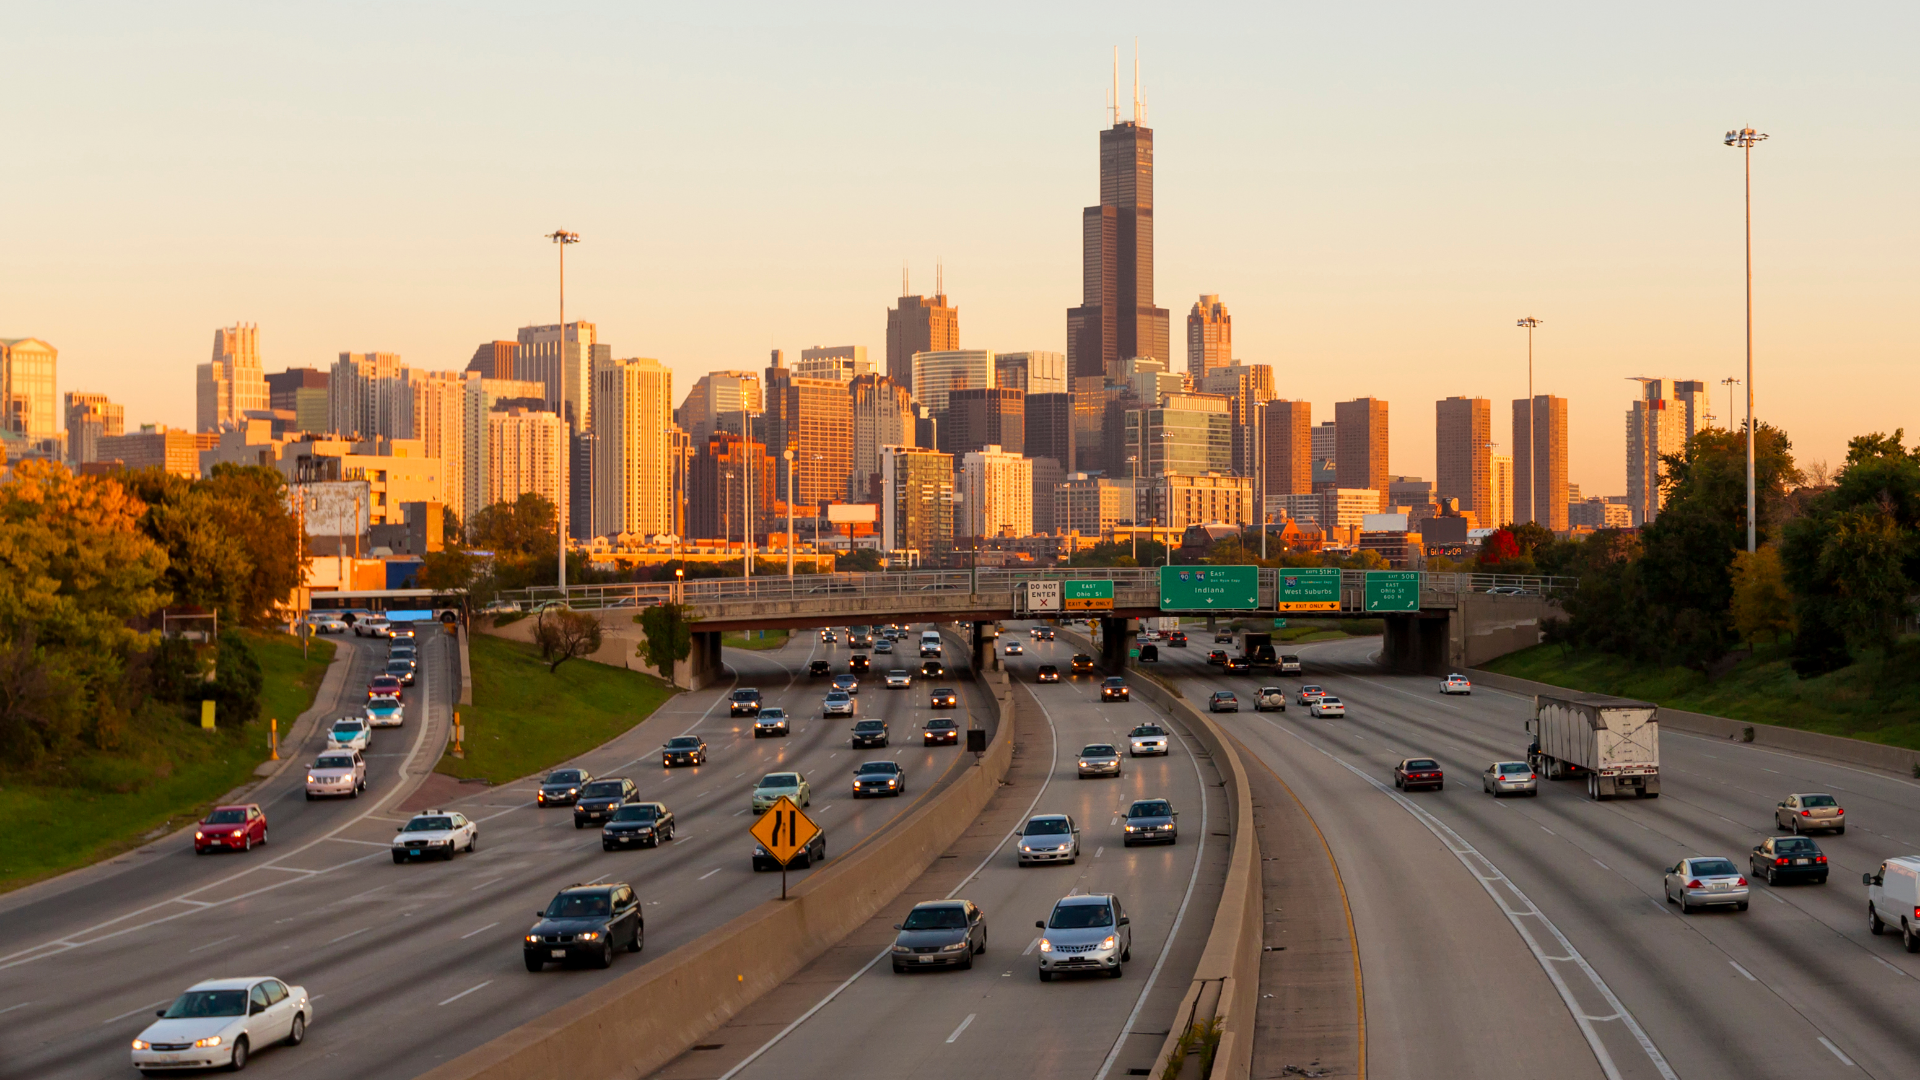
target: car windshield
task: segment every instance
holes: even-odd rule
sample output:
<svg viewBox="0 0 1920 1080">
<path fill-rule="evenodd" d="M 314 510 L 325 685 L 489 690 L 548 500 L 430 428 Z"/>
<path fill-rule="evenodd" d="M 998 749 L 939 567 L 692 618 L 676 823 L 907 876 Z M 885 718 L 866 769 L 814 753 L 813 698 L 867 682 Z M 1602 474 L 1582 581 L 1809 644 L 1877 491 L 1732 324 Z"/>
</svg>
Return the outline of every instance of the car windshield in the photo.
<svg viewBox="0 0 1920 1080">
<path fill-rule="evenodd" d="M 1406 763 L 1405 768 L 1409 770 L 1422 770 L 1439 769 L 1438 763 L 1431 759 L 1409 759 Z"/>
<path fill-rule="evenodd" d="M 316 762 L 315 767 L 321 769 L 344 769 L 352 767 L 352 758 L 345 756 L 335 756 L 320 757 Z"/>
<path fill-rule="evenodd" d="M 1731 861 L 1723 858 L 1694 859 L 1690 865 L 1692 874 L 1696 876 L 1734 876 L 1738 873 Z"/>
<path fill-rule="evenodd" d="M 576 784 L 582 781 L 584 774 L 579 770 L 558 770 L 549 774 L 545 783 L 556 784 Z"/>
<path fill-rule="evenodd" d="M 601 797 L 618 796 L 623 793 L 623 784 L 615 779 L 614 781 L 597 781 L 587 786 L 582 794 L 589 797 Z"/>
<path fill-rule="evenodd" d="M 1081 754 L 1088 757 L 1109 756 L 1114 756 L 1117 752 L 1113 746 L 1106 744 L 1093 744 L 1085 747 Z"/>
<path fill-rule="evenodd" d="M 162 1016 L 168 1019 L 239 1016 L 245 1014 L 248 997 L 247 991 L 242 989 L 224 990 L 189 991 L 176 999 Z"/>
<path fill-rule="evenodd" d="M 699 747 L 698 737 L 682 736 L 669 739 L 668 747 L 676 749 L 694 749 Z"/>
<path fill-rule="evenodd" d="M 1804 796 L 1800 799 L 1802 807 L 1833 807 L 1838 805 L 1836 799 L 1830 795 L 1818 794 Z"/>
<path fill-rule="evenodd" d="M 378 710 L 388 710 L 398 708 L 400 703 L 397 699 L 390 696 L 383 695 L 370 698 L 367 708 Z"/>
<path fill-rule="evenodd" d="M 612 821 L 653 821 L 658 816 L 656 808 L 650 804 L 632 804 L 623 806 L 613 814 Z"/>
<path fill-rule="evenodd" d="M 407 671 L 412 665 L 405 659 L 395 659 L 389 661 L 388 670 L 391 672 Z"/>
<path fill-rule="evenodd" d="M 1134 729 L 1130 734 L 1132 737 L 1161 736 L 1165 734 L 1164 730 L 1154 725 L 1144 725 Z"/>
<path fill-rule="evenodd" d="M 751 701 L 759 699 L 760 695 L 757 690 L 747 689 L 740 689 L 734 691 L 731 696 L 733 701 Z"/>
<path fill-rule="evenodd" d="M 1104 686 L 1112 687 L 1124 685 L 1124 680 L 1119 677 L 1109 677 L 1102 682 Z"/>
<path fill-rule="evenodd" d="M 1775 840 L 1775 851 L 1784 852 L 1804 853 L 1816 851 L 1817 847 L 1810 839 L 1789 837 Z"/>
<path fill-rule="evenodd" d="M 1281 661 L 1290 663 L 1298 661 L 1298 656 L 1294 654 L 1283 654 L 1281 657 Z"/>
<path fill-rule="evenodd" d="M 1324 695 L 1320 699 L 1321 706 L 1339 706 L 1342 704 L 1338 698 Z"/>
<path fill-rule="evenodd" d="M 1114 925 L 1110 907 L 1104 903 L 1057 904 L 1049 922 L 1049 929 L 1076 929 L 1104 927 Z"/>
<path fill-rule="evenodd" d="M 609 912 L 609 899 L 605 893 L 584 894 L 564 893 L 555 898 L 547 908 L 546 918 L 576 918 L 606 916 Z"/>
<path fill-rule="evenodd" d="M 798 773 L 783 772 L 767 774 L 760 783 L 759 787 L 772 789 L 797 788 L 800 779 Z"/>
<path fill-rule="evenodd" d="M 346 733 L 350 734 L 356 732 L 361 729 L 362 725 L 359 721 L 341 720 L 334 723 L 333 730 L 337 733 Z"/>
<path fill-rule="evenodd" d="M 225 809 L 212 811 L 204 821 L 208 824 L 232 824 L 241 823 L 246 820 L 246 811 L 238 809 Z"/>
<path fill-rule="evenodd" d="M 957 905 L 943 905 L 935 907 L 917 907 L 911 911 L 902 926 L 904 930 L 962 929 L 968 926 L 965 910 Z"/>
<path fill-rule="evenodd" d="M 760 712 L 761 718 L 766 719 L 776 720 L 784 718 L 784 710 L 781 708 L 763 708 Z"/>
<path fill-rule="evenodd" d="M 860 774 L 892 774 L 899 771 L 899 766 L 893 762 L 868 762 L 860 765 L 856 771 Z"/>
<path fill-rule="evenodd" d="M 1532 771 L 1530 766 L 1524 763 L 1513 762 L 1511 763 L 1503 763 L 1498 767 L 1501 774 L 1513 774 L 1528 773 Z"/>
<path fill-rule="evenodd" d="M 1046 673 L 1052 673 L 1057 671 L 1057 666 L 1050 664 L 1040 665 L 1038 671 Z"/>
<path fill-rule="evenodd" d="M 411 819 L 405 827 L 406 831 L 440 831 L 449 830 L 453 827 L 451 818 L 444 816 L 424 816 Z"/>
<path fill-rule="evenodd" d="M 957 722 L 949 718 L 937 718 L 931 720 L 927 723 L 926 727 L 930 729 L 939 729 L 952 728 L 957 726 Z"/>
<path fill-rule="evenodd" d="M 844 702 L 850 700 L 850 696 L 844 691 L 836 690 L 826 694 L 826 700 L 830 702 Z"/>
<path fill-rule="evenodd" d="M 875 731 L 883 729 L 885 725 L 883 721 L 873 720 L 863 720 L 856 723 L 854 731 Z"/>
<path fill-rule="evenodd" d="M 1215 700 L 1229 701 L 1234 700 L 1234 696 L 1231 692 L 1223 691 L 1216 691 L 1213 696 Z"/>
<path fill-rule="evenodd" d="M 1038 818 L 1028 821 L 1023 836 L 1067 835 L 1071 831 L 1069 821 L 1064 818 Z"/>
<path fill-rule="evenodd" d="M 1133 803 L 1129 808 L 1127 816 L 1132 817 L 1161 817 L 1172 816 L 1171 804 L 1164 800 L 1144 800 Z"/>
</svg>

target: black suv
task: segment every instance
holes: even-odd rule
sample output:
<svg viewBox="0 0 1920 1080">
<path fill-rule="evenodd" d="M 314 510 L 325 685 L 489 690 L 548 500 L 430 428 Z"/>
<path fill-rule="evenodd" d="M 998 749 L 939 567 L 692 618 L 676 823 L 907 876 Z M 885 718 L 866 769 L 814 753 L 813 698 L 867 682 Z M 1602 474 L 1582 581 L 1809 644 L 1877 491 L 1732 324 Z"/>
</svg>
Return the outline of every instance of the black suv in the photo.
<svg viewBox="0 0 1920 1080">
<path fill-rule="evenodd" d="M 523 955 L 528 971 L 541 971 L 548 962 L 582 960 L 602 969 L 610 966 L 616 945 L 636 953 L 644 947 L 644 917 L 633 888 L 623 882 L 570 887 L 560 891 L 544 910 L 536 912 L 538 920 L 523 937 Z"/>
<path fill-rule="evenodd" d="M 576 828 L 583 828 L 589 823 L 607 820 L 619 806 L 634 800 L 637 794 L 637 787 L 632 779 L 622 777 L 608 777 L 594 780 L 582 788 L 573 806 L 573 819 Z"/>
<path fill-rule="evenodd" d="M 930 746 L 942 743 L 957 745 L 959 741 L 959 726 L 953 718 L 943 716 L 931 718 L 923 727 L 923 746 Z"/>
<path fill-rule="evenodd" d="M 1130 690 L 1121 677 L 1113 676 L 1104 680 L 1101 690 L 1101 701 L 1130 701 Z"/>
<path fill-rule="evenodd" d="M 1095 664 L 1093 657 L 1087 654 L 1074 654 L 1071 663 L 1071 672 L 1076 675 L 1093 673 Z"/>
<path fill-rule="evenodd" d="M 888 745 L 888 724 L 883 720 L 869 719 L 857 722 L 852 729 L 851 744 L 853 748 L 874 747 L 883 747 Z"/>
<path fill-rule="evenodd" d="M 940 660 L 929 660 L 921 665 L 921 677 L 926 678 L 946 678 L 946 670 Z"/>
<path fill-rule="evenodd" d="M 544 780 L 537 794 L 537 804 L 541 807 L 574 803 L 582 787 L 594 779 L 586 770 L 569 768 L 552 771 Z"/>
<path fill-rule="evenodd" d="M 815 660 L 810 662 L 808 672 L 810 678 L 826 677 L 832 675 L 832 669 L 830 663 L 825 660 Z"/>
<path fill-rule="evenodd" d="M 869 655 L 864 654 L 853 654 L 849 660 L 849 672 L 856 674 L 863 674 L 869 672 L 871 663 Z"/>
<path fill-rule="evenodd" d="M 736 717 L 747 716 L 757 716 L 761 707 L 762 695 L 757 688 L 740 688 L 733 691 L 730 697 L 730 716 Z"/>
<path fill-rule="evenodd" d="M 663 767 L 671 768 L 677 765 L 685 765 L 698 766 L 706 763 L 708 755 L 708 747 L 704 739 L 698 736 L 684 735 L 671 738 L 662 748 L 662 761 Z"/>
</svg>

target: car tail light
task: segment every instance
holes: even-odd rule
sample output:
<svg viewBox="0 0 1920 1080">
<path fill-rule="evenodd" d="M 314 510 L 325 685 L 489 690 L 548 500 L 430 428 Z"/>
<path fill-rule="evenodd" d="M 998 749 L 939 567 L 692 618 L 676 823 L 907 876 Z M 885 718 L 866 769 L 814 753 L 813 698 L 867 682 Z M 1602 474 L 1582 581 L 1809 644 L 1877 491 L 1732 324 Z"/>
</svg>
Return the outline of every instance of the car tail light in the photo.
<svg viewBox="0 0 1920 1080">
<path fill-rule="evenodd" d="M 1775 861 L 1775 866 L 1783 866 L 1788 864 L 1788 859 L 1784 857 L 1778 857 Z"/>
<path fill-rule="evenodd" d="M 1809 810 L 1804 809 L 1800 811 L 1800 816 L 1807 817 L 1811 816 Z"/>
<path fill-rule="evenodd" d="M 1740 887 L 1748 887 L 1748 880 L 1742 876 L 1737 879 L 1736 885 Z"/>
<path fill-rule="evenodd" d="M 1825 863 L 1827 860 L 1824 855 L 1819 855 L 1815 857 L 1815 863 Z"/>
<path fill-rule="evenodd" d="M 1843 816 L 1845 812 L 1843 808 L 1836 808 L 1835 812 L 1835 816 Z"/>
<path fill-rule="evenodd" d="M 1689 889 L 1699 889 L 1703 887 L 1703 883 L 1696 879 L 1694 880 L 1689 880 L 1686 886 Z"/>
</svg>

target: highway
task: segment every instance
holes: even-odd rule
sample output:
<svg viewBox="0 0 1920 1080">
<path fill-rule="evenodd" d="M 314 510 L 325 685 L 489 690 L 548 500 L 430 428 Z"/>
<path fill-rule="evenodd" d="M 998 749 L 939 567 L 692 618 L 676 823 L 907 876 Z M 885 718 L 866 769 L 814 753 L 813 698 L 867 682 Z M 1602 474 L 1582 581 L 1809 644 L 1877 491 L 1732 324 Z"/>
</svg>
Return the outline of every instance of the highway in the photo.
<svg viewBox="0 0 1920 1080">
<path fill-rule="evenodd" d="M 828 863 L 923 799 L 951 767 L 972 758 L 956 747 L 921 748 L 929 684 L 889 692 L 875 679 L 862 680 L 860 715 L 886 717 L 896 738 L 890 750 L 851 751 L 845 721 L 819 718 L 825 681 L 806 678 L 807 660 L 827 657 L 843 672 L 847 653 L 803 632 L 778 651 L 727 651 L 727 664 L 798 721 L 791 737 L 754 740 L 749 721 L 729 719 L 725 699 L 733 681 L 672 699 L 649 721 L 574 762 L 600 775 L 632 775 L 643 798 L 663 800 L 678 816 L 677 838 L 657 849 L 602 852 L 597 829 L 575 830 L 568 808 L 538 809 L 530 782 L 479 789 L 448 805 L 480 822 L 480 850 L 448 861 L 393 865 L 385 848 L 407 814 L 397 811 L 401 769 L 416 778 L 439 754 L 456 663 L 446 639 L 428 645 L 420 683 L 408 691 L 408 726 L 377 732 L 371 754 L 371 791 L 357 800 L 305 802 L 302 765 L 319 749 L 323 730 L 294 750 L 296 764 L 249 796 L 268 813 L 271 843 L 250 853 L 194 856 L 189 833 L 0 901 L 0 1077 L 101 1077 L 128 1071 L 128 1044 L 158 1008 L 196 980 L 267 973 L 308 988 L 317 1012 L 305 1046 L 259 1052 L 248 1068 L 272 1076 L 304 1069 L 372 1076 L 413 1076 L 642 965 L 779 893 L 779 876 L 750 870 L 748 790 L 772 769 L 799 769 L 815 786 L 811 813 L 827 830 Z M 640 955 L 620 954 L 609 971 L 550 968 L 536 975 L 522 965 L 520 935 L 560 886 L 598 880 L 630 881 L 645 901 L 648 946 Z M 884 754 L 904 763 L 910 782 L 904 798 L 853 801 L 844 794 L 855 761 Z M 685 732 L 705 736 L 713 754 L 708 766 L 663 770 L 656 755 L 660 742 Z M 353 666 L 338 704 L 354 706 L 385 645 L 347 640 Z M 992 716 L 972 682 L 960 678 L 961 718 Z M 428 726 L 417 711 L 429 700 L 436 720 Z"/>
<path fill-rule="evenodd" d="M 1124 744 L 1131 727 L 1168 718 L 1148 702 L 1101 703 L 1097 676 L 1035 685 L 1038 664 L 1055 663 L 1065 672 L 1074 648 L 1064 637 L 1053 643 L 1029 641 L 1022 624 L 1009 624 L 1005 640 L 1021 640 L 1027 653 L 1003 660 L 1021 686 L 1019 747 L 1009 781 L 974 831 L 872 923 L 703 1042 L 717 1049 L 690 1052 L 655 1075 L 674 1080 L 720 1077 L 743 1080 L 892 1077 L 1120 1077 L 1152 1063 L 1189 981 L 1218 903 L 1229 851 L 1224 797 L 1211 761 L 1193 754 L 1198 744 L 1180 737 L 1167 757 L 1126 758 L 1121 778 L 1078 779 L 1076 752 L 1092 741 Z M 1035 920 L 1047 918 L 1055 901 L 1074 892 L 1114 892 L 1133 921 L 1132 959 L 1120 980 L 1075 975 L 1042 984 L 1037 976 Z M 970 899 L 986 913 L 989 947 L 971 969 L 894 973 L 885 955 L 897 923 L 914 902 L 950 895 Z M 1070 813 L 1083 830 L 1082 856 L 1076 864 L 1020 868 L 1009 833 L 1033 813 Z M 1133 799 L 1169 797 L 1181 814 L 1178 845 L 1124 847 L 1119 817 Z M 783 1033 L 795 1015 L 818 1008 Z"/>
<path fill-rule="evenodd" d="M 1364 969 L 1368 1074 L 1377 1077 L 1453 1076 L 1819 1077 L 1920 1075 L 1920 957 L 1902 952 L 1896 936 L 1869 936 L 1861 875 L 1883 858 L 1920 849 L 1920 787 L 1907 779 L 1668 730 L 1662 733 L 1662 794 L 1658 800 L 1591 802 L 1579 782 L 1544 782 L 1538 798 L 1495 798 L 1482 792 L 1478 774 L 1490 761 L 1524 758 L 1531 699 L 1479 686 L 1471 697 L 1441 697 L 1434 677 L 1383 674 L 1374 661 L 1378 638 L 1299 646 L 1301 677 L 1230 676 L 1203 663 L 1210 639 L 1191 627 L 1192 649 L 1163 648 L 1157 669 L 1202 709 L 1214 688 L 1248 695 L 1258 685 L 1319 683 L 1349 706 L 1346 719 L 1312 719 L 1296 704 L 1283 714 L 1243 712 L 1218 717 L 1257 761 L 1282 776 L 1326 836 L 1349 896 Z M 1754 885 L 1750 910 L 1681 915 L 1662 900 L 1661 869 L 1686 855 L 1726 855 L 1745 869 L 1747 850 L 1774 830 L 1771 809 L 1788 792 L 1836 793 L 1853 823 L 1846 835 L 1817 837 L 1833 868 L 1829 884 Z M 1391 790 L 1392 765 L 1413 754 L 1435 757 L 1447 771 L 1445 790 L 1402 795 Z"/>
</svg>

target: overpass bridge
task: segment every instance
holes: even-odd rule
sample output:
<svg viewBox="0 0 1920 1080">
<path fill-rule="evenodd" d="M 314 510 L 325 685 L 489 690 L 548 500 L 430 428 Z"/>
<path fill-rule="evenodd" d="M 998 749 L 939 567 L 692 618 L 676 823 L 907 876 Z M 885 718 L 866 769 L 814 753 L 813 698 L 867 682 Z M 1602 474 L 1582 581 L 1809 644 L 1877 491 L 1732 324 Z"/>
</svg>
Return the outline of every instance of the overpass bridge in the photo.
<svg viewBox="0 0 1920 1080">
<path fill-rule="evenodd" d="M 1572 591 L 1577 579 L 1561 577 L 1417 572 L 1418 609 L 1385 611 L 1368 607 L 1368 571 L 1341 570 L 1337 609 L 1305 611 L 1281 607 L 1283 569 L 1257 567 L 1257 606 L 1251 609 L 1162 608 L 1159 566 L 1120 568 L 998 569 L 782 575 L 701 579 L 675 583 L 622 583 L 530 588 L 503 593 L 501 598 L 528 612 L 560 602 L 577 611 L 597 612 L 609 629 L 649 606 L 674 602 L 686 607 L 695 638 L 690 685 L 703 685 L 718 669 L 721 632 L 755 629 L 805 629 L 836 625 L 971 621 L 977 671 L 984 658 L 978 623 L 1005 619 L 1081 617 L 1112 620 L 1102 638 L 1110 652 L 1109 667 L 1117 667 L 1127 645 L 1124 619 L 1169 615 L 1235 617 L 1382 618 L 1386 623 L 1386 663 L 1397 669 L 1423 671 L 1470 666 L 1539 641 L 1541 623 L 1560 614 L 1559 599 Z M 1028 582 L 1110 582 L 1111 607 L 1033 612 L 1024 601 Z"/>
</svg>

